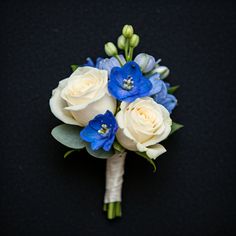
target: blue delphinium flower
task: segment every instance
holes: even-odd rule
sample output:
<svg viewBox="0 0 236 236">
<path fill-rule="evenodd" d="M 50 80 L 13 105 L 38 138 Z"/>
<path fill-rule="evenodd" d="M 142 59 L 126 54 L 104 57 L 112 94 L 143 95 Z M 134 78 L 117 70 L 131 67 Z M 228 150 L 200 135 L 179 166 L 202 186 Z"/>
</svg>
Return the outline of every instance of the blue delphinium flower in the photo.
<svg viewBox="0 0 236 236">
<path fill-rule="evenodd" d="M 119 68 L 120 67 L 115 67 L 111 70 L 110 79 L 108 83 L 108 87 L 109 91 L 114 97 L 120 101 L 131 102 L 135 100 L 137 98 L 147 96 L 152 88 L 152 84 L 149 79 L 148 79 L 143 76 L 141 71 L 137 63 L 133 61 L 126 63 L 123 67 Z"/>
<path fill-rule="evenodd" d="M 89 56 L 86 60 L 86 63 L 82 66 L 87 66 L 94 67 L 98 68 L 98 63 L 102 60 L 104 59 L 100 57 L 99 56 L 96 60 L 96 64 Z"/>
<path fill-rule="evenodd" d="M 115 118 L 111 112 L 110 111 L 106 111 L 106 113 L 97 115 L 94 119 L 89 122 L 89 123 L 80 133 L 81 138 L 85 141 L 91 143 L 91 146 L 92 150 L 97 150 L 102 147 L 105 151 L 109 151 L 111 148 L 114 141 L 116 132 L 117 132 L 118 126 L 118 125 Z"/>
<path fill-rule="evenodd" d="M 98 69 L 107 70 L 108 72 L 109 77 L 110 75 L 110 73 L 113 67 L 121 67 L 120 63 L 118 61 L 115 57 L 110 57 L 112 58 L 107 58 L 103 59 L 98 62 L 97 67 Z M 119 55 L 120 60 L 124 63 L 125 65 L 126 61 L 123 55 Z"/>
<path fill-rule="evenodd" d="M 175 96 L 171 94 L 168 94 L 168 90 L 169 84 L 164 82 L 156 77 L 154 77 L 158 75 L 154 75 L 149 78 L 151 81 L 153 85 L 154 88 L 155 86 L 155 89 L 153 89 L 152 93 L 148 94 L 151 96 L 152 94 L 153 99 L 158 103 L 162 105 L 171 113 L 174 108 L 175 108 L 177 104 L 177 100 Z"/>
</svg>

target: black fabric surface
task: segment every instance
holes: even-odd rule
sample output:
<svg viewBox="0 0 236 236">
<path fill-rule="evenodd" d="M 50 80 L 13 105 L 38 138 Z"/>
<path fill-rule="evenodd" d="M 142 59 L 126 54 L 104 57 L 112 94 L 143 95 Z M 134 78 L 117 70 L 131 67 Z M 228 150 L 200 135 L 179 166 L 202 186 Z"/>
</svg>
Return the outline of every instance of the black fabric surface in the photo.
<svg viewBox="0 0 236 236">
<path fill-rule="evenodd" d="M 53 1 L 0 1 L 1 43 L 1 145 L 0 226 L 1 235 L 157 235 L 236 235 L 235 218 L 235 139 L 234 135 L 235 121 L 235 38 L 233 34 L 236 29 L 234 1 L 181 1 L 177 3 L 164 1 Z M 180 83 L 181 87 L 176 94 L 179 104 L 171 118 L 185 125 L 183 129 L 164 142 L 168 152 L 156 160 L 158 171 L 154 174 L 150 165 L 143 158 L 129 154 L 126 161 L 123 195 L 123 218 L 110 223 L 102 212 L 102 205 L 105 183 L 105 161 L 93 158 L 82 152 L 64 160 L 63 155 L 68 149 L 56 142 L 50 135 L 51 129 L 61 123 L 51 114 L 48 104 L 52 89 L 56 87 L 58 82 L 70 74 L 70 64 L 83 63 L 87 57 L 105 56 L 103 48 L 105 42 L 117 40 L 122 26 L 127 23 L 132 24 L 141 38 L 141 43 L 136 52 L 146 52 L 158 58 L 162 58 L 162 63 L 172 70 L 168 80 L 174 85 Z"/>
</svg>

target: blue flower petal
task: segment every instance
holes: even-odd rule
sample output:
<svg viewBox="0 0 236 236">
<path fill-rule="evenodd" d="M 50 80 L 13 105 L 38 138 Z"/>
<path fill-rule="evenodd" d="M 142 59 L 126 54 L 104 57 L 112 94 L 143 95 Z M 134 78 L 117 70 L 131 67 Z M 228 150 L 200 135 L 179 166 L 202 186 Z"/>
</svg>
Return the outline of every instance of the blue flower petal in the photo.
<svg viewBox="0 0 236 236">
<path fill-rule="evenodd" d="M 167 89 L 165 84 L 162 80 L 160 83 L 161 83 L 161 87 L 160 91 L 156 94 L 154 96 L 154 100 L 159 103 L 165 99 L 167 95 Z"/>
<path fill-rule="evenodd" d="M 110 76 L 111 70 L 115 67 L 120 67 L 120 63 L 119 62 L 115 57 L 110 57 L 112 58 L 107 58 L 99 60 L 96 64 L 96 67 L 99 69 L 106 70 L 108 71 L 108 75 Z M 119 55 L 120 58 L 123 63 L 125 63 L 126 62 L 123 55 Z"/>
<path fill-rule="evenodd" d="M 87 142 L 91 142 L 96 139 L 97 140 L 99 140 L 103 137 L 97 132 L 98 131 L 94 129 L 89 126 L 86 126 L 80 133 L 81 138 L 85 141 Z"/>
<path fill-rule="evenodd" d="M 101 127 L 102 124 L 101 121 L 102 120 L 94 119 L 89 122 L 89 126 L 95 130 L 97 130 L 98 131 Z"/>
<path fill-rule="evenodd" d="M 126 90 L 117 86 L 112 83 L 109 83 L 108 86 L 109 92 L 116 98 L 118 99 L 116 100 L 122 101 L 126 101 L 125 98 L 134 96 L 138 94 L 138 89 L 136 86 L 135 90 L 131 91 L 133 90 Z"/>
<path fill-rule="evenodd" d="M 103 117 L 103 119 L 104 123 L 108 125 L 109 124 L 112 126 L 114 123 L 115 121 L 114 118 L 115 120 L 114 116 L 111 111 L 107 110 Z"/>
<path fill-rule="evenodd" d="M 96 63 L 95 67 L 99 69 L 98 64 L 99 66 L 100 61 L 104 60 L 104 58 L 100 57 L 99 57 L 96 59 Z"/>
<path fill-rule="evenodd" d="M 160 77 L 161 76 L 157 73 L 156 73 L 150 77 L 149 80 L 152 84 L 152 88 L 149 93 L 149 96 L 151 96 L 160 92 L 162 88 L 162 85 L 163 81 L 159 79 Z"/>
<path fill-rule="evenodd" d="M 140 97 L 146 96 L 149 95 L 150 91 L 151 89 L 152 91 L 152 83 L 147 78 L 143 77 L 142 78 L 139 85 L 139 93 Z"/>
<path fill-rule="evenodd" d="M 91 146 L 92 150 L 96 151 L 97 150 L 102 147 L 103 147 L 103 146 L 106 141 L 106 139 L 101 139 L 103 140 L 94 140 L 91 144 Z"/>
<path fill-rule="evenodd" d="M 110 79 L 109 83 L 117 84 L 116 85 L 121 87 L 122 89 L 123 85 L 123 80 L 126 78 L 124 74 L 122 69 L 118 67 L 115 67 L 111 70 Z"/>
<path fill-rule="evenodd" d="M 170 112 L 168 113 L 172 113 L 172 110 L 176 107 L 177 103 L 177 100 L 175 96 L 170 94 L 168 94 L 165 100 L 162 105 Z"/>
<path fill-rule="evenodd" d="M 110 151 L 111 148 L 115 138 L 115 136 L 112 137 L 112 138 L 108 140 L 104 143 L 103 148 L 105 151 Z"/>
<path fill-rule="evenodd" d="M 95 65 L 93 61 L 89 56 L 86 60 L 86 63 L 82 66 L 86 66 L 95 67 Z"/>
<path fill-rule="evenodd" d="M 139 66 L 136 62 L 132 61 L 127 63 L 122 67 L 122 69 L 125 73 L 125 77 L 127 78 L 128 76 L 132 76 L 134 79 L 139 78 L 142 76 L 142 73 Z"/>
<path fill-rule="evenodd" d="M 168 90 L 169 87 L 170 89 L 170 83 L 165 82 L 165 84 Z"/>
</svg>

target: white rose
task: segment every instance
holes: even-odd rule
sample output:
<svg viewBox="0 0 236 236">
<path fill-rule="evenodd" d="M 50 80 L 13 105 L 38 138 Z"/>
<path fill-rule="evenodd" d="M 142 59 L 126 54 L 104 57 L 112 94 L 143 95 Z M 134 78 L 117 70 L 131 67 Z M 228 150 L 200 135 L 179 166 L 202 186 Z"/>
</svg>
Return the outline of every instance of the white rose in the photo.
<svg viewBox="0 0 236 236">
<path fill-rule="evenodd" d="M 166 108 L 161 105 L 156 103 L 153 99 L 149 97 L 139 98 L 131 103 L 121 102 L 121 110 L 117 113 L 116 117 L 119 127 L 117 134 L 117 138 L 121 145 L 127 149 L 133 151 L 145 152 L 149 158 L 154 159 L 158 156 L 167 151 L 162 145 L 158 143 L 165 139 L 169 135 L 171 128 L 172 121 L 170 117 L 169 113 Z"/>
<path fill-rule="evenodd" d="M 109 94 L 107 89 L 108 77 L 107 71 L 98 69 L 91 67 L 79 67 L 76 71 L 72 73 L 70 77 L 59 82 L 59 86 L 53 90 L 51 99 L 49 103 L 52 112 L 56 117 L 62 121 L 67 124 L 78 125 L 83 127 L 87 125 L 89 121 L 93 119 L 96 115 L 105 113 L 109 109 L 114 115 L 116 108 L 116 100 Z"/>
</svg>

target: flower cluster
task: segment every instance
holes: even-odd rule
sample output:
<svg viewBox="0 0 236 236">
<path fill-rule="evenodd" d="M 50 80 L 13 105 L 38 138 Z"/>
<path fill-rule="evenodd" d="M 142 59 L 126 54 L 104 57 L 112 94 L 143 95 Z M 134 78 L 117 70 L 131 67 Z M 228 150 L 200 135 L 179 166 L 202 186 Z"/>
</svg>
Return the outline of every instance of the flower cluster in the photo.
<svg viewBox="0 0 236 236">
<path fill-rule="evenodd" d="M 178 86 L 171 87 L 170 84 L 164 81 L 169 74 L 169 69 L 165 66 L 160 65 L 161 59 L 156 60 L 152 55 L 144 53 L 139 54 L 133 59 L 134 49 L 138 46 L 140 39 L 131 25 L 125 25 L 117 41 L 118 48 L 124 52 L 118 54 L 118 50 L 114 43 L 110 42 L 106 43 L 104 48 L 108 58 L 98 57 L 95 62 L 91 58 L 87 58 L 86 63 L 80 66 L 76 65 L 72 65 L 73 73 L 67 78 L 60 81 L 58 87 L 53 90 L 50 102 L 50 107 L 53 114 L 64 123 L 74 128 L 72 129 L 65 126 L 56 127 L 52 133 L 55 138 L 62 143 L 76 150 L 82 148 L 86 148 L 91 155 L 101 158 L 109 158 L 116 153 L 124 153 L 126 150 L 133 151 L 142 156 L 154 164 L 152 160 L 167 151 L 160 142 L 167 138 L 171 133 L 182 126 L 171 121 L 170 115 L 177 104 L 177 99 L 173 94 Z M 108 218 L 113 218 L 122 214 L 118 211 L 116 216 L 109 209 Z M 119 204 L 115 205 L 119 210 Z"/>
</svg>

